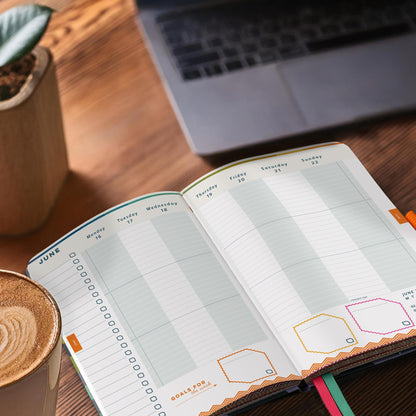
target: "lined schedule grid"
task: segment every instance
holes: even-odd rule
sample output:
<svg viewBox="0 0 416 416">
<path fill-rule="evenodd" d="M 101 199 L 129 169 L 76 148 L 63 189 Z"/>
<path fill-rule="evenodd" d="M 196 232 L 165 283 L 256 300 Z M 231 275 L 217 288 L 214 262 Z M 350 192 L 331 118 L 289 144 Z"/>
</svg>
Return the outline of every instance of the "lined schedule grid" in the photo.
<svg viewBox="0 0 416 416">
<path fill-rule="evenodd" d="M 129 338 L 143 360 L 157 386 L 162 386 L 197 368 L 216 360 L 241 348 L 266 339 L 266 334 L 232 282 L 232 278 L 215 256 L 202 236 L 190 214 L 186 212 L 174 212 L 133 225 L 99 242 L 82 253 L 83 257 L 127 333 Z"/>
<path fill-rule="evenodd" d="M 47 288 L 58 302 L 61 312 L 64 331 L 63 336 L 68 348 L 73 346 L 73 340 L 76 339 L 76 348 L 73 352 L 72 356 L 101 414 L 105 416 L 131 416 L 139 414 L 151 416 L 163 416 L 167 415 L 155 392 L 155 388 L 150 379 L 145 373 L 139 357 L 127 340 L 127 336 L 117 321 L 114 312 L 98 287 L 81 256 L 71 253 L 69 260 L 52 272 L 36 280 Z"/>
<path fill-rule="evenodd" d="M 255 180 L 236 186 L 200 207 L 196 214 L 236 274 L 245 284 L 256 304 L 268 317 L 277 331 L 283 331 L 312 315 L 359 298 L 381 296 L 416 284 L 416 260 L 414 251 L 388 221 L 360 184 L 353 176 L 344 162 L 338 162 Z"/>
</svg>

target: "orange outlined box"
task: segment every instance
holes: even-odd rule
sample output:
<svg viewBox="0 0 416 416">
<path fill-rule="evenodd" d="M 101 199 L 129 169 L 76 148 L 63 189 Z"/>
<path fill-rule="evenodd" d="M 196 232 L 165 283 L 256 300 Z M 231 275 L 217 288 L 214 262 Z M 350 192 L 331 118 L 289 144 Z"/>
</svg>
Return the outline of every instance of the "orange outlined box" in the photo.
<svg viewBox="0 0 416 416">
<path fill-rule="evenodd" d="M 400 211 L 396 208 L 389 210 L 389 211 L 397 221 L 399 224 L 403 224 L 408 222 L 407 220 Z"/>
<path fill-rule="evenodd" d="M 323 313 L 312 317 L 294 326 L 293 328 L 299 340 L 306 351 L 310 353 L 330 354 L 359 343 L 345 319 L 334 315 Z"/>
<path fill-rule="evenodd" d="M 80 343 L 75 334 L 72 334 L 68 336 L 67 339 L 71 347 L 75 353 L 76 353 L 82 350 L 82 347 Z"/>
<path fill-rule="evenodd" d="M 266 353 L 262 351 L 247 348 L 228 355 L 217 360 L 221 369 L 229 383 L 253 383 L 271 376 L 276 376 L 277 373 Z"/>
</svg>

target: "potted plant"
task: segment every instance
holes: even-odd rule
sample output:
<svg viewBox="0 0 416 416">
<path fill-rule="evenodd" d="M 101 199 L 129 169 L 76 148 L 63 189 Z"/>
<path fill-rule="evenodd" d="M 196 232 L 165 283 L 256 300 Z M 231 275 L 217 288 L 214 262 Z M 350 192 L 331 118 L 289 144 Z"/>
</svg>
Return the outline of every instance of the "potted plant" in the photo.
<svg viewBox="0 0 416 416">
<path fill-rule="evenodd" d="M 15 235 L 24 233 L 35 229 L 45 221 L 57 197 L 68 171 L 68 166 L 60 104 L 54 63 L 50 51 L 37 45 L 48 25 L 53 10 L 47 7 L 38 5 L 23 5 L 8 10 L 0 15 L 0 234 Z"/>
</svg>

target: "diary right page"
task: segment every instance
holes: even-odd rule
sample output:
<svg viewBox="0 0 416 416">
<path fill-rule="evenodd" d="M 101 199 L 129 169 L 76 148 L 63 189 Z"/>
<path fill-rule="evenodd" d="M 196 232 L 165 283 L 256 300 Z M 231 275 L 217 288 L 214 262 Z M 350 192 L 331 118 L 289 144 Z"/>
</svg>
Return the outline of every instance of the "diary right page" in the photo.
<svg viewBox="0 0 416 416">
<path fill-rule="evenodd" d="M 239 280 L 294 362 L 305 377 L 323 366 L 353 355 L 402 339 L 416 335 L 416 232 L 377 185 L 350 149 L 339 142 L 321 145 L 242 161 L 218 169 L 192 184 L 183 191 L 183 195 Z"/>
</svg>

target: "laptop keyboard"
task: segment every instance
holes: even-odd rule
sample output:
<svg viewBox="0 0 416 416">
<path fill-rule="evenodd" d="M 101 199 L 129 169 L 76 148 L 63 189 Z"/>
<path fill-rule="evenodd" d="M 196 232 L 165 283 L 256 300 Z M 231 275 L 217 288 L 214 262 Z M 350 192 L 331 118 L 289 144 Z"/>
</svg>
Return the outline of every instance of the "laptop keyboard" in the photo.
<svg viewBox="0 0 416 416">
<path fill-rule="evenodd" d="M 172 58 L 185 81 L 196 80 L 205 77 L 219 76 L 227 73 L 273 62 L 281 61 L 326 50 L 413 32 L 416 31 L 416 0 L 410 0 L 390 2 L 381 0 L 363 1 L 294 1 L 281 4 L 277 1 L 264 1 L 255 0 L 224 3 L 215 6 L 194 8 L 183 11 L 158 15 L 157 22 Z M 296 5 L 289 8 L 288 3 Z"/>
</svg>

